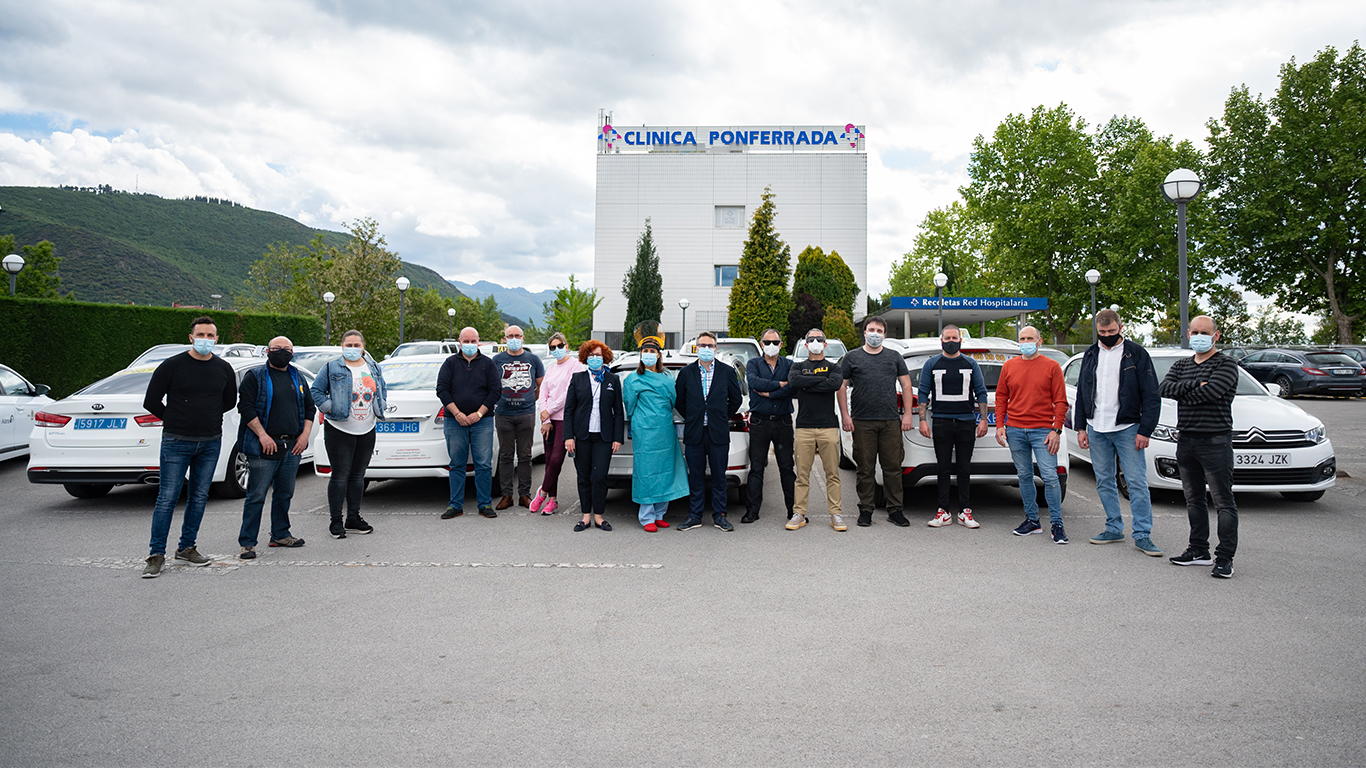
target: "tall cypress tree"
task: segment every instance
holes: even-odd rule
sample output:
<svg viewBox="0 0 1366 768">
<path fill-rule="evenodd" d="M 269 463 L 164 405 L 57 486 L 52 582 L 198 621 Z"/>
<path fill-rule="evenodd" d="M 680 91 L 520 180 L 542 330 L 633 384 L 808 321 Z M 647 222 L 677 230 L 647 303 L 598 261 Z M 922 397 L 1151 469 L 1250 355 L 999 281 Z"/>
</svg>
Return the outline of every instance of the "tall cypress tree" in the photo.
<svg viewBox="0 0 1366 768">
<path fill-rule="evenodd" d="M 627 306 L 622 343 L 622 350 L 631 351 L 637 349 L 633 331 L 641 321 L 661 321 L 663 310 L 662 278 L 659 271 L 659 262 L 652 234 L 651 220 L 647 217 L 644 230 L 638 238 L 636 262 L 625 274 L 621 291 L 627 299 Z"/>
<path fill-rule="evenodd" d="M 761 204 L 755 212 L 750 226 L 748 239 L 744 243 L 737 276 L 731 288 L 729 307 L 729 333 L 734 336 L 756 337 L 766 328 L 773 327 L 785 335 L 794 305 L 792 296 L 788 289 L 791 257 L 789 246 L 780 239 L 774 227 L 776 208 L 771 188 L 765 188 Z"/>
</svg>

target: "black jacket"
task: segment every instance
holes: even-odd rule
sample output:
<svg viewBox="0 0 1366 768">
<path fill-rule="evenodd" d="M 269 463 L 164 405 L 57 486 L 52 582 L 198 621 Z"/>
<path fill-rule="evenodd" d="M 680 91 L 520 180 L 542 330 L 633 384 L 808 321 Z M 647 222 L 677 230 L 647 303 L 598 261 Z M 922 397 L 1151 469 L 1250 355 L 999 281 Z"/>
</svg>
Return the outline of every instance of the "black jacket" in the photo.
<svg viewBox="0 0 1366 768">
<path fill-rule="evenodd" d="M 564 411 L 564 421 L 567 439 L 588 440 L 592 405 L 592 387 L 590 380 L 591 373 L 587 370 L 573 374 L 567 390 Z M 609 371 L 605 374 L 600 388 L 599 405 L 601 436 L 604 441 L 625 443 L 625 416 L 621 383 L 617 375 Z"/>
<path fill-rule="evenodd" d="M 701 370 L 699 363 L 693 362 L 679 372 L 676 382 L 676 409 L 684 419 L 683 443 L 687 445 L 701 445 L 704 440 L 704 413 L 707 419 L 706 433 L 714 444 L 729 444 L 729 420 L 737 413 L 743 402 L 743 397 L 736 370 L 732 367 L 718 360 L 711 363 L 714 367 L 711 387 L 704 403 Z"/>
<path fill-rule="evenodd" d="M 1120 365 L 1117 424 L 1138 424 L 1138 433 L 1149 438 L 1158 423 L 1161 411 L 1161 402 L 1155 370 L 1149 354 L 1142 346 L 1126 338 L 1123 343 L 1123 357 Z M 1097 400 L 1097 374 L 1099 355 L 1099 344 L 1093 344 L 1084 352 L 1078 381 L 1073 421 L 1077 432 L 1085 431 L 1089 419 L 1093 418 Z"/>
</svg>

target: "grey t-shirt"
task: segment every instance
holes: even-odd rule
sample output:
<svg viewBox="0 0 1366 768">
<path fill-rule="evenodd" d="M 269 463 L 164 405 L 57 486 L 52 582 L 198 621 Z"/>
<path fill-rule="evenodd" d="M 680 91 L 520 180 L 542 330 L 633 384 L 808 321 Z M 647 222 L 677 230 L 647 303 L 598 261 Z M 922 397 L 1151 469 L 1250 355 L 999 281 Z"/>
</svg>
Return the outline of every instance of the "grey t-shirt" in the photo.
<svg viewBox="0 0 1366 768">
<path fill-rule="evenodd" d="M 851 419 L 871 421 L 900 419 L 901 415 L 898 411 L 896 400 L 896 382 L 898 377 L 910 375 L 903 357 L 896 350 L 884 348 L 878 354 L 870 354 L 861 346 L 847 353 L 841 360 L 842 375 L 853 389 L 850 406 Z"/>
</svg>

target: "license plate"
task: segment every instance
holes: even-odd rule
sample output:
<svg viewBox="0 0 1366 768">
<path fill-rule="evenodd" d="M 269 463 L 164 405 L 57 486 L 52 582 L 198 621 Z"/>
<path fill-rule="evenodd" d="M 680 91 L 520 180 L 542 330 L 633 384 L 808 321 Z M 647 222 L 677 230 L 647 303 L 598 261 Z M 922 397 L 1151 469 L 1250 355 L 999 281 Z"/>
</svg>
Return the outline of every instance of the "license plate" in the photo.
<svg viewBox="0 0 1366 768">
<path fill-rule="evenodd" d="M 127 418 L 77 418 L 74 422 L 74 429 L 80 430 L 126 429 Z"/>
<path fill-rule="evenodd" d="M 419 423 L 416 421 L 394 421 L 381 421 L 376 423 L 376 432 L 384 434 L 396 433 L 397 434 L 415 434 L 419 432 Z"/>
<path fill-rule="evenodd" d="M 1291 466 L 1291 457 L 1289 453 L 1235 453 L 1235 466 L 1259 467 L 1263 466 L 1270 467 L 1286 467 Z"/>
<path fill-rule="evenodd" d="M 989 410 L 987 416 L 987 422 L 989 426 L 995 426 L 996 424 L 995 410 Z M 974 424 L 980 424 L 981 420 L 981 415 L 979 413 L 975 415 Z"/>
<path fill-rule="evenodd" d="M 1353 369 L 1333 369 L 1332 373 L 1338 375 L 1350 375 L 1354 373 Z"/>
</svg>

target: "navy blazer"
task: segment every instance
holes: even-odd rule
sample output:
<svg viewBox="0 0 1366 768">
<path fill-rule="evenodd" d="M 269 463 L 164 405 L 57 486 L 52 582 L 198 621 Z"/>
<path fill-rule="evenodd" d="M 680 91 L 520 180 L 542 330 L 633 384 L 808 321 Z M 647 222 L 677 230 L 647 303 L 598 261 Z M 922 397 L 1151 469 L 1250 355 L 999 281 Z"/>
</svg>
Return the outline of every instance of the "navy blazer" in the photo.
<svg viewBox="0 0 1366 768">
<path fill-rule="evenodd" d="M 572 375 L 566 394 L 564 417 L 567 438 L 580 441 L 588 439 L 592 405 L 591 372 L 584 370 Z M 609 371 L 605 374 L 600 388 L 599 405 L 601 436 L 604 441 L 625 443 L 625 415 L 621 382 L 617 375 Z"/>
<path fill-rule="evenodd" d="M 729 444 L 729 421 L 738 411 L 744 400 L 736 371 L 733 367 L 719 361 L 713 361 L 714 369 L 711 388 L 704 403 L 701 368 L 697 361 L 682 368 L 676 380 L 676 409 L 684 419 L 683 443 L 687 445 L 701 445 L 704 439 L 703 415 L 707 416 L 706 434 L 714 444 Z"/>
</svg>

